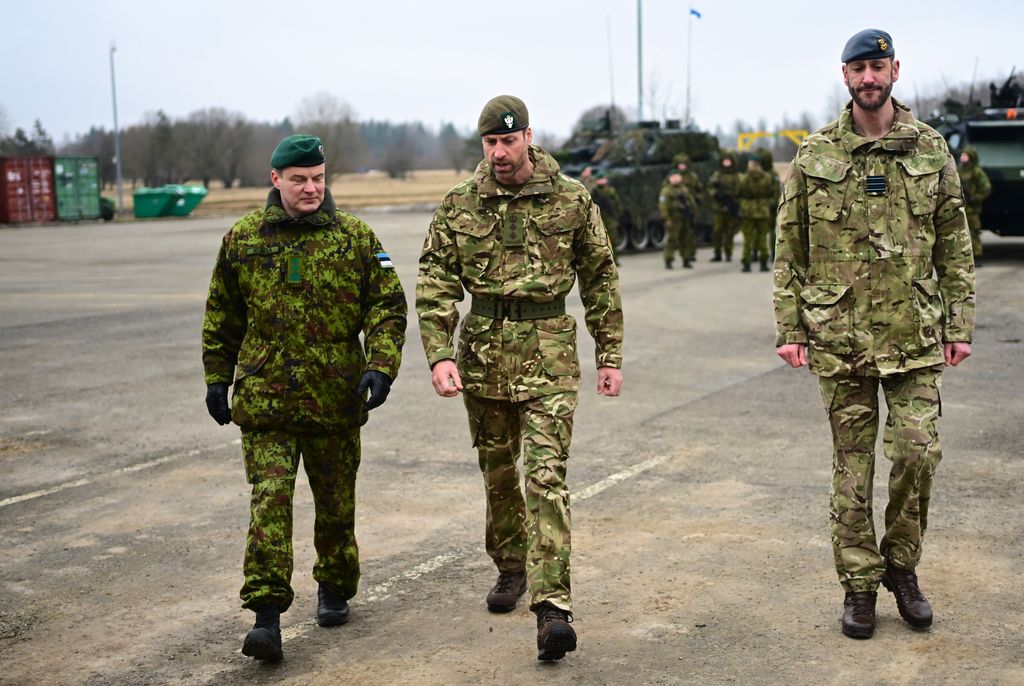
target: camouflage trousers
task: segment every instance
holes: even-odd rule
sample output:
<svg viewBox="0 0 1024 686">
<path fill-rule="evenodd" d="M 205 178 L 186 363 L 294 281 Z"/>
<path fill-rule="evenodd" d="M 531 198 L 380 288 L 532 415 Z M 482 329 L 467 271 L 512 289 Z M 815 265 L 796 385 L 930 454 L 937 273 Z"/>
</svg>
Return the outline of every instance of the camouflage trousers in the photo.
<svg viewBox="0 0 1024 686">
<path fill-rule="evenodd" d="M 836 567 L 843 589 L 854 592 L 873 591 L 878 587 L 886 557 L 897 567 L 913 570 L 920 560 L 933 478 L 942 454 L 935 424 L 941 413 L 940 392 L 941 366 L 934 366 L 885 377 L 855 376 L 820 377 L 819 385 L 832 430 L 834 449 L 833 474 L 830 502 L 831 536 Z M 879 418 L 878 388 L 880 384 L 889 410 L 883 437 L 883 452 L 892 463 L 889 478 L 889 501 L 885 511 L 885 530 L 880 549 L 876 542 L 872 504 L 875 450 Z"/>
<path fill-rule="evenodd" d="M 966 214 L 968 226 L 970 233 L 973 253 L 974 257 L 980 257 L 983 253 L 983 249 L 981 239 L 981 234 L 982 224 L 980 214 L 976 212 L 967 211 Z"/>
<path fill-rule="evenodd" d="M 738 230 L 739 220 L 736 216 L 728 212 L 716 212 L 714 216 L 713 233 L 713 250 L 716 257 L 724 255 L 731 258 L 735 236 Z"/>
<path fill-rule="evenodd" d="M 568 612 L 572 611 L 570 576 L 570 498 L 565 479 L 577 392 L 562 392 L 519 402 L 488 399 L 466 393 L 464 398 L 486 490 L 486 549 L 500 571 L 527 571 L 532 610 L 546 601 Z M 521 489 L 517 462 L 522 453 L 526 498 Z"/>
<path fill-rule="evenodd" d="M 742 260 L 743 264 L 750 264 L 756 253 L 758 261 L 767 262 L 769 256 L 767 239 L 772 227 L 771 219 L 767 217 L 760 218 L 756 217 L 744 217 L 741 221 L 741 228 L 744 240 L 743 245 Z"/>
<path fill-rule="evenodd" d="M 354 531 L 355 487 L 357 469 L 360 461 L 360 438 L 357 430 L 325 435 L 299 434 L 281 431 L 244 431 L 242 440 L 247 478 L 252 485 L 250 523 L 243 562 L 244 581 L 240 594 L 244 607 L 254 609 L 267 604 L 278 605 L 283 612 L 290 606 L 294 595 L 290 583 L 293 567 L 292 529 L 294 487 L 300 456 L 312 491 L 315 510 L 314 541 L 317 557 L 313 570 L 313 579 L 332 587 L 348 599 L 356 594 L 359 577 L 359 556 Z"/>
<path fill-rule="evenodd" d="M 692 260 L 696 253 L 696 242 L 692 226 L 688 221 L 676 219 L 665 219 L 666 241 L 664 248 L 664 258 L 666 262 L 672 261 L 677 251 L 684 260 Z"/>
</svg>

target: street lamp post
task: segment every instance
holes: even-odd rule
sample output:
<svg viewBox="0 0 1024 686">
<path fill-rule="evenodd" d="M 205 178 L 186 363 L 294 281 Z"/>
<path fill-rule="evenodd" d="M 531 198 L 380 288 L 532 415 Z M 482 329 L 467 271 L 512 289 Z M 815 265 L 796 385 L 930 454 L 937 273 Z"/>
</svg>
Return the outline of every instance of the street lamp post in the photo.
<svg viewBox="0 0 1024 686">
<path fill-rule="evenodd" d="M 110 59 L 110 73 L 112 94 L 113 110 L 114 134 L 114 149 L 116 173 L 116 180 L 118 195 L 118 200 L 117 213 L 123 216 L 124 208 L 124 200 L 122 174 L 122 168 L 117 111 L 117 104 L 115 80 L 114 57 L 116 50 L 116 46 L 112 40 L 109 53 Z"/>
</svg>

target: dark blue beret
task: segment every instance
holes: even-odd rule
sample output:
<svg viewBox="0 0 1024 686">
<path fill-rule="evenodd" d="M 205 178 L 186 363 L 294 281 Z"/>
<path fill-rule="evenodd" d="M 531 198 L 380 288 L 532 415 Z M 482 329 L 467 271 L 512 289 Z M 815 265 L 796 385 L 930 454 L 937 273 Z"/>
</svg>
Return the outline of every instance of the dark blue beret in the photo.
<svg viewBox="0 0 1024 686">
<path fill-rule="evenodd" d="M 320 139 L 315 136 L 299 134 L 285 137 L 276 147 L 271 158 L 271 165 L 273 169 L 281 170 L 290 167 L 313 167 L 325 163 L 324 149 Z"/>
<path fill-rule="evenodd" d="M 842 53 L 842 62 L 847 63 L 857 60 L 865 60 L 885 58 L 889 58 L 895 55 L 891 37 L 887 32 L 876 29 L 867 29 L 857 33 L 848 40 Z"/>
</svg>

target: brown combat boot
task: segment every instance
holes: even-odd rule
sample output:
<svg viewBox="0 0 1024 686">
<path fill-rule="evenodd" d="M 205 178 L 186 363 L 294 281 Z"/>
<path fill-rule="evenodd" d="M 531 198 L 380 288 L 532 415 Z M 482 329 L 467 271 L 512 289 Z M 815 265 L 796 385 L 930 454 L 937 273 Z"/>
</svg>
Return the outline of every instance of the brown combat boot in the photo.
<svg viewBox="0 0 1024 686">
<path fill-rule="evenodd" d="M 847 592 L 844 601 L 844 611 L 842 619 L 842 632 L 849 637 L 859 639 L 867 639 L 872 636 L 876 625 L 875 607 L 877 596 L 877 592 Z"/>
<path fill-rule="evenodd" d="M 576 650 L 577 640 L 575 632 L 571 626 L 572 618 L 571 614 L 548 603 L 544 603 L 536 610 L 538 631 L 537 643 L 539 652 L 537 660 L 546 661 L 560 660 L 568 652 Z"/>
<path fill-rule="evenodd" d="M 523 595 L 527 589 L 527 580 L 525 572 L 500 572 L 494 585 L 486 597 L 488 611 L 500 613 L 510 612 L 516 607 L 519 597 Z"/>
<path fill-rule="evenodd" d="M 917 577 L 915 572 L 911 570 L 905 570 L 897 567 L 887 560 L 885 570 L 882 577 L 882 585 L 894 594 L 901 617 L 912 627 L 916 629 L 926 629 L 932 624 L 933 616 L 930 604 L 919 588 Z"/>
</svg>

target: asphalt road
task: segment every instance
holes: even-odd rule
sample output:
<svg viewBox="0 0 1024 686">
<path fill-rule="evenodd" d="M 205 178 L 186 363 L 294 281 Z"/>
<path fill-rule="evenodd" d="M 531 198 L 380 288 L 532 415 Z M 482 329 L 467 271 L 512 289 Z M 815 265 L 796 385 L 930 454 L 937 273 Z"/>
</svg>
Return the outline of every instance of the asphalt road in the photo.
<svg viewBox="0 0 1024 686">
<path fill-rule="evenodd" d="M 592 363 L 585 368 L 569 470 L 574 516 L 573 581 L 579 649 L 554 665 L 535 661 L 535 623 L 524 605 L 509 615 L 490 615 L 482 603 L 494 571 L 483 550 L 483 493 L 461 401 L 434 395 L 413 319 L 401 373 L 388 401 L 365 426 L 356 515 L 364 572 L 349 625 L 329 630 L 315 627 L 311 499 L 303 476 L 297 487 L 295 604 L 283 618 L 286 660 L 278 665 L 256 664 L 239 653 L 253 615 L 237 606 L 248 502 L 236 427 L 218 427 L 205 413 L 199 337 L 206 288 L 219 240 L 230 218 L 1 229 L 0 238 L 0 684 L 545 684 L 903 684 L 1024 684 L 1021 500 L 1024 471 L 1021 391 L 1024 372 L 1024 241 L 986 237 L 987 265 L 978 272 L 978 328 L 973 358 L 944 376 L 941 430 L 945 456 L 938 472 L 920 578 L 936 609 L 933 629 L 914 633 L 900 619 L 890 594 L 880 593 L 878 631 L 870 641 L 851 641 L 840 634 L 841 597 L 826 531 L 831 442 L 812 375 L 786 368 L 774 354 L 769 273 L 740 274 L 738 263 L 710 264 L 702 249 L 695 270 L 665 271 L 658 253 L 624 256 L 621 269 L 627 332 L 624 395 L 617 399 L 598 397 Z M 364 212 L 394 258 L 411 304 L 417 259 L 429 214 Z M 880 457 L 875 496 L 884 502 L 887 467 Z M 592 343 L 583 334 L 580 360 L 593 360 Z M 570 311 L 583 316 L 577 296 Z"/>
</svg>

